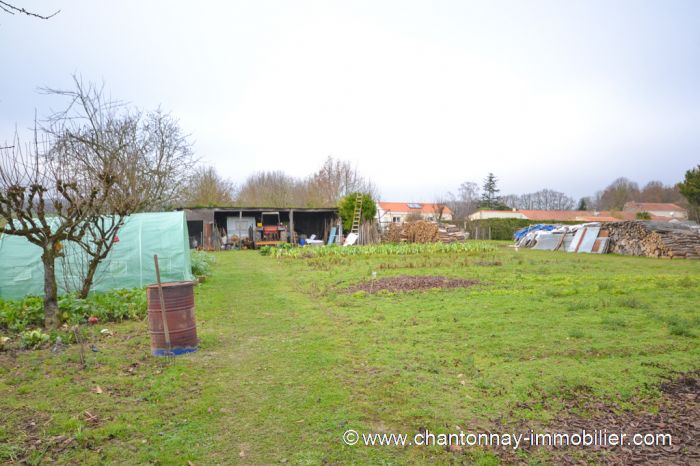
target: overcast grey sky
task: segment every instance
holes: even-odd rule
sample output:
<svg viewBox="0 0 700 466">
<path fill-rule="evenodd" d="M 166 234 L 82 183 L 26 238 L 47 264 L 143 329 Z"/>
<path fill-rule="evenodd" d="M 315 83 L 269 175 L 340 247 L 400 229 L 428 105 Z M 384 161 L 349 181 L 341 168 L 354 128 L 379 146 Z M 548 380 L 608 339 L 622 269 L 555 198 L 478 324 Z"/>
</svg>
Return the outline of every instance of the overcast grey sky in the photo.
<svg viewBox="0 0 700 466">
<path fill-rule="evenodd" d="M 642 183 L 655 179 L 671 184 L 681 180 L 686 169 L 700 163 L 700 1 L 317 1 L 273 1 L 225 2 L 52 0 L 14 2 L 46 14 L 60 7 L 61 13 L 48 21 L 0 14 L 0 141 L 10 139 L 15 126 L 30 127 L 35 108 L 41 116 L 58 103 L 36 92 L 39 86 L 66 87 L 73 72 L 88 80 L 104 80 L 112 95 L 145 109 L 160 106 L 176 115 L 195 142 L 196 153 L 237 183 L 256 170 L 280 169 L 297 176 L 309 175 L 329 155 L 355 162 L 361 172 L 374 180 L 385 200 L 430 200 L 468 180 L 480 182 L 490 170 L 499 177 L 502 193 L 524 193 L 548 187 L 579 197 L 601 189 L 616 177 L 625 176 Z"/>
</svg>

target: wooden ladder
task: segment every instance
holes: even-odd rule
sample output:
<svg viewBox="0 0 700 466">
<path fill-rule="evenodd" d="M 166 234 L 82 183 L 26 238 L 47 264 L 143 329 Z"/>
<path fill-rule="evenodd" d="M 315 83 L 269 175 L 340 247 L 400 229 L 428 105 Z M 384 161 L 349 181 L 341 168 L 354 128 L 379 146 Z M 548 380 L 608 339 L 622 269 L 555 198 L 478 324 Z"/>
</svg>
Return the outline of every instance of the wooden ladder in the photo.
<svg viewBox="0 0 700 466">
<path fill-rule="evenodd" d="M 355 203 L 354 213 L 352 226 L 350 232 L 355 233 L 359 235 L 359 229 L 361 221 L 362 207 L 362 202 L 363 196 L 361 193 L 357 193 Z"/>
</svg>

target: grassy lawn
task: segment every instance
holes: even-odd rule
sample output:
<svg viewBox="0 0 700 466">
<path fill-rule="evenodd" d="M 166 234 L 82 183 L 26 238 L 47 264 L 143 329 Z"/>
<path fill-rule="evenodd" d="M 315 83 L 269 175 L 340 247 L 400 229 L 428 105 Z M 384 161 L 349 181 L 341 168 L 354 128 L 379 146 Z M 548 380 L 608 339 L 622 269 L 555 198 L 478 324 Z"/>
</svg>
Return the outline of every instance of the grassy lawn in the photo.
<svg viewBox="0 0 700 466">
<path fill-rule="evenodd" d="M 145 322 L 108 325 L 114 336 L 93 336 L 98 352 L 88 352 L 88 369 L 80 370 L 77 347 L 0 354 L 0 461 L 81 463 L 240 464 L 394 464 L 455 463 L 499 464 L 492 451 L 471 449 L 456 453 L 441 448 L 345 446 L 340 438 L 344 431 L 414 433 L 423 427 L 433 432 L 454 432 L 457 426 L 471 431 L 526 422 L 544 426 L 563 412 L 570 397 L 583 396 L 633 410 L 654 410 L 659 396 L 658 383 L 675 374 L 700 368 L 699 262 L 514 250 L 500 246 L 496 252 L 397 256 L 364 256 L 300 259 L 264 257 L 250 251 L 218 253 L 214 275 L 196 290 L 200 351 L 168 363 L 150 356 Z M 379 278 L 395 275 L 436 275 L 479 280 L 474 287 L 406 293 L 347 293 L 344 288 L 370 278 L 374 271 Z M 547 453 L 531 452 L 530 461 L 547 461 Z"/>
</svg>

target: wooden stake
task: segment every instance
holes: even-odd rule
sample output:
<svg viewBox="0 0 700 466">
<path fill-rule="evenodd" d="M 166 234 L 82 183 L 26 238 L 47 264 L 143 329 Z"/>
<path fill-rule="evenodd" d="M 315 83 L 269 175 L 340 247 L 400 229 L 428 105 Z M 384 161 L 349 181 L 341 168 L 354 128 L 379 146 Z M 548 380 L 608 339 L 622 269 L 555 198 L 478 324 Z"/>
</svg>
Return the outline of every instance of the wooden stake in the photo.
<svg viewBox="0 0 700 466">
<path fill-rule="evenodd" d="M 172 354 L 172 350 L 170 337 L 166 314 L 165 304 L 164 297 L 159 268 L 158 257 L 157 255 L 154 255 L 154 259 L 156 275 L 158 287 L 161 310 L 163 325 L 165 340 L 167 348 L 167 355 L 169 358 Z"/>
</svg>

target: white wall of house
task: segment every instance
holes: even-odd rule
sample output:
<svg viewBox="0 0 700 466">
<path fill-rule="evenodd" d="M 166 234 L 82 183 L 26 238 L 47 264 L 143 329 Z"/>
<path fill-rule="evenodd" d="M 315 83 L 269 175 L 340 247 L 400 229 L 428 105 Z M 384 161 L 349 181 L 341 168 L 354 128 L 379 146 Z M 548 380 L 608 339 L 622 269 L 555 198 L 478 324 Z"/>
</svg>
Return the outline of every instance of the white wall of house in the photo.
<svg viewBox="0 0 700 466">
<path fill-rule="evenodd" d="M 654 210 L 649 212 L 650 214 L 658 216 L 669 217 L 680 220 L 685 220 L 689 217 L 687 211 L 661 211 Z"/>
<path fill-rule="evenodd" d="M 405 222 L 407 217 L 419 214 L 424 220 L 437 221 L 438 214 L 434 212 L 423 212 L 419 209 L 411 210 L 403 210 L 399 211 L 395 210 L 385 210 L 381 208 L 379 204 L 377 204 L 377 218 L 380 225 L 384 226 L 393 223 L 401 223 Z M 452 213 L 443 212 L 441 219 L 445 221 L 452 221 Z"/>
<path fill-rule="evenodd" d="M 486 211 L 478 211 L 468 216 L 469 220 L 482 220 L 486 219 L 507 218 L 526 219 L 525 215 L 519 212 L 515 211 L 497 211 L 490 210 Z"/>
</svg>

